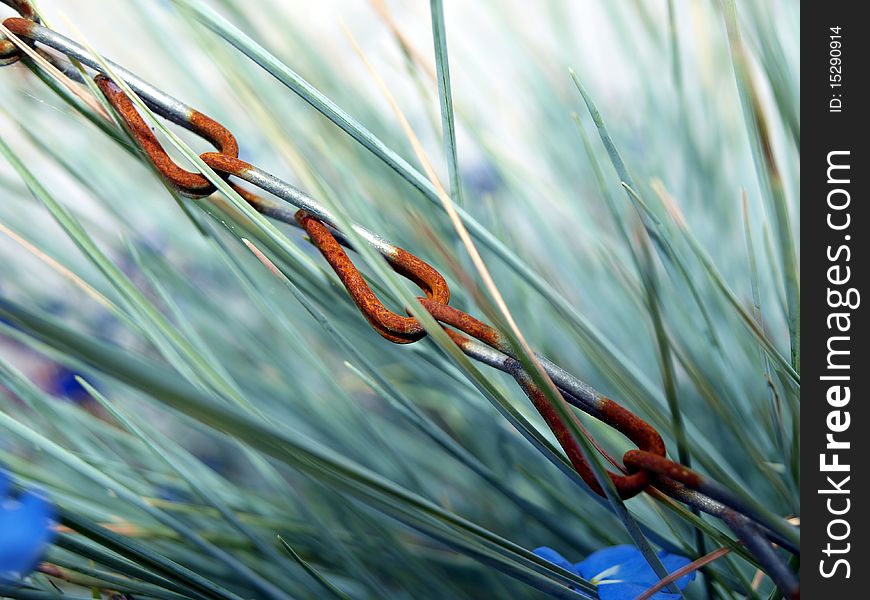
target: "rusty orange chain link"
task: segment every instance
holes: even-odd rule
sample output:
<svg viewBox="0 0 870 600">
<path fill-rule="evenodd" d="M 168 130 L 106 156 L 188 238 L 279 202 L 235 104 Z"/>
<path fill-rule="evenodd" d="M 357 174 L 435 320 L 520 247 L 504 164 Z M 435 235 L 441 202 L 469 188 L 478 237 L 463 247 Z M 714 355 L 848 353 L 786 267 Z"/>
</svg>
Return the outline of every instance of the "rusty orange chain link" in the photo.
<svg viewBox="0 0 870 600">
<path fill-rule="evenodd" d="M 354 301 L 375 329 L 386 339 L 399 343 L 405 343 L 419 339 L 423 329 L 416 319 L 402 316 L 391 311 L 378 300 L 340 245 L 323 223 L 301 209 L 296 214 L 296 219 L 341 279 Z M 462 311 L 448 305 L 449 295 L 446 282 L 434 269 L 409 253 L 404 254 L 422 264 L 436 276 L 436 286 L 444 299 L 436 298 L 428 288 L 428 282 L 421 286 L 428 296 L 418 300 L 436 320 L 455 328 L 497 350 L 505 349 L 499 333 L 494 329 Z M 592 489 L 603 496 L 603 491 L 585 457 L 571 434 L 541 391 L 521 368 L 511 368 L 512 372 L 556 437 L 577 472 Z M 641 448 L 661 457 L 665 457 L 665 447 L 660 435 L 648 424 L 613 402 L 607 402 L 608 408 L 598 413 L 603 421 L 625 434 Z M 628 476 L 610 474 L 622 498 L 630 498 L 645 489 L 651 482 L 651 473 L 645 470 L 640 470 Z M 446 328 L 452 340 L 462 349 L 468 346 L 469 338 Z M 404 275 L 408 271 L 402 261 L 397 261 L 397 271 Z M 408 277 L 419 284 L 420 280 Z"/>
<path fill-rule="evenodd" d="M 620 496 L 626 499 L 653 488 L 692 507 L 722 519 L 746 545 L 783 591 L 792 598 L 799 595 L 798 581 L 775 551 L 771 541 L 799 555 L 798 530 L 783 519 L 771 519 L 761 508 L 722 485 L 666 457 L 666 448 L 660 434 L 648 423 L 541 356 L 536 357 L 567 402 L 619 431 L 639 448 L 624 454 L 622 473 L 608 473 Z M 259 196 L 231 182 L 233 189 L 258 212 L 281 221 L 300 225 L 333 269 L 366 319 L 383 338 L 400 345 L 419 341 L 426 333 L 416 318 L 393 313 L 376 297 L 341 245 L 349 246 L 330 213 L 305 193 L 274 176 L 238 158 L 239 146 L 231 132 L 218 122 L 143 81 L 119 65 L 106 61 L 152 111 L 202 137 L 218 150 L 199 155 L 203 162 L 224 178 L 238 177 L 301 209 L 295 212 L 282 202 Z M 466 355 L 509 374 L 516 380 L 553 433 L 577 473 L 594 492 L 605 495 L 586 457 L 550 402 L 521 365 L 513 349 L 496 329 L 449 305 L 450 291 L 444 277 L 426 262 L 356 224 L 354 230 L 384 256 L 394 270 L 417 285 L 426 295 L 418 300 Z M 216 189 L 202 173 L 187 171 L 171 159 L 131 100 L 118 85 L 103 73 L 102 63 L 74 41 L 40 25 L 35 11 L 27 0 L 0 0 L 15 9 L 22 17 L 5 19 L 4 26 L 17 36 L 53 49 L 98 72 L 94 81 L 159 173 L 181 194 L 195 198 L 207 197 Z M 0 65 L 10 64 L 22 57 L 14 42 L 0 38 Z M 41 50 L 41 54 L 70 77 L 81 81 L 81 73 L 67 62 Z"/>
<path fill-rule="evenodd" d="M 0 35 L 0 66 L 8 65 L 18 61 L 21 55 L 20 49 L 11 41 Z M 35 10 L 28 0 L 1 0 L 6 4 L 15 10 L 23 19 L 36 23 L 40 22 Z"/>
</svg>

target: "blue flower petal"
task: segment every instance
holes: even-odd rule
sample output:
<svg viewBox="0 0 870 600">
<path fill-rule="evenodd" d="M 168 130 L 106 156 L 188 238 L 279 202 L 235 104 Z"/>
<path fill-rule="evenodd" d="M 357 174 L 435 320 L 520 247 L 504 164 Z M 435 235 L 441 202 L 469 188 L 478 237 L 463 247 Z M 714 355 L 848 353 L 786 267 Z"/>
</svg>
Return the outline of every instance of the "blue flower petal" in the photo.
<svg viewBox="0 0 870 600">
<path fill-rule="evenodd" d="M 540 547 L 533 550 L 534 554 L 572 573 L 579 574 L 575 566 L 556 551 L 548 547 Z"/>
<path fill-rule="evenodd" d="M 657 583 L 660 579 L 651 568 L 644 557 L 638 552 L 637 557 L 631 559 L 622 564 L 613 578 L 628 581 L 649 587 Z M 662 551 L 657 554 L 669 574 L 692 562 L 687 558 Z M 676 583 L 681 589 L 693 580 L 695 576 L 694 572 L 681 578 Z"/>
<path fill-rule="evenodd" d="M 0 581 L 13 581 L 30 573 L 37 565 L 47 545 L 55 535 L 50 525 L 54 514 L 53 505 L 42 496 L 34 493 L 25 493 L 16 499 L 10 499 L 5 496 L 0 496 Z"/>
<path fill-rule="evenodd" d="M 629 545 L 619 545 L 599 550 L 590 555 L 583 561 L 576 564 L 576 569 L 578 573 L 586 579 L 591 580 L 603 572 L 610 570 L 615 566 L 639 558 L 643 560 L 642 556 L 636 547 Z"/>
<path fill-rule="evenodd" d="M 600 600 L 635 600 L 649 588 L 650 586 L 627 582 L 621 582 L 598 585 L 598 592 Z M 681 597 L 677 594 L 669 593 L 663 590 L 653 595 L 650 600 L 676 600 Z"/>
<path fill-rule="evenodd" d="M 685 557 L 667 552 L 663 551 L 658 553 L 659 558 L 669 574 L 673 573 L 689 564 L 691 560 Z M 678 587 L 682 590 L 695 579 L 697 572 L 694 571 L 682 577 L 675 582 Z"/>
<path fill-rule="evenodd" d="M 52 392 L 59 397 L 64 398 L 76 403 L 83 403 L 88 401 L 92 398 L 89 393 L 76 378 L 82 375 L 78 372 L 61 365 L 58 365 L 52 377 Z"/>
<path fill-rule="evenodd" d="M 534 553 L 547 560 L 598 584 L 598 591 L 601 600 L 633 600 L 658 582 L 659 578 L 636 547 L 629 545 L 620 545 L 602 549 L 593 553 L 582 562 L 572 565 L 559 553 L 547 547 L 537 548 Z M 656 554 L 669 574 L 681 569 L 691 562 L 688 558 L 662 551 Z M 680 595 L 661 590 L 653 596 L 653 600 L 676 600 Z M 682 590 L 694 579 L 697 573 L 693 572 L 682 577 L 674 583 Z"/>
</svg>

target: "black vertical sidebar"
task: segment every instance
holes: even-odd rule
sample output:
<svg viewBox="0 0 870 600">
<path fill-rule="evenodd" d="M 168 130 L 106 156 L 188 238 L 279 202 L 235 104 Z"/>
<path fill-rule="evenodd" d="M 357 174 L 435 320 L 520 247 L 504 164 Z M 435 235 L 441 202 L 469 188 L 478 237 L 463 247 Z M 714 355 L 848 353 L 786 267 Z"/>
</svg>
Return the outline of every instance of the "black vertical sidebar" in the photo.
<svg viewBox="0 0 870 600">
<path fill-rule="evenodd" d="M 869 597 L 867 581 L 870 575 L 867 491 L 870 487 L 870 417 L 867 410 L 870 373 L 866 350 L 870 344 L 864 305 L 870 257 L 867 251 L 870 164 L 867 157 L 870 144 L 864 114 L 870 107 L 866 75 L 870 57 L 870 26 L 862 16 L 864 3 L 836 1 L 803 3 L 801 33 L 801 96 L 804 150 L 801 177 L 802 342 L 801 463 L 801 593 L 805 599 L 828 598 L 856 599 Z"/>
</svg>

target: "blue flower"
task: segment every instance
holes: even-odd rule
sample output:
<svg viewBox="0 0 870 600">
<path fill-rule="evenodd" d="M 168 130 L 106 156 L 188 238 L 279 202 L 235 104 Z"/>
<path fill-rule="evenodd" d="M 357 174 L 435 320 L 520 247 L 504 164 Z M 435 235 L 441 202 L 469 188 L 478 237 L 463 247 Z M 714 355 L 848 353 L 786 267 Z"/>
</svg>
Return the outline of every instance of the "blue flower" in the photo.
<svg viewBox="0 0 870 600">
<path fill-rule="evenodd" d="M 580 563 L 573 564 L 553 549 L 546 547 L 541 547 L 534 550 L 534 554 L 597 585 L 600 600 L 633 600 L 658 582 L 659 578 L 654 572 L 638 549 L 630 545 L 619 545 L 596 551 Z M 668 573 L 672 573 L 689 564 L 691 560 L 681 556 L 662 551 L 657 555 Z M 681 596 L 662 590 L 653 595 L 651 600 L 675 600 Z M 696 577 L 694 571 L 674 582 L 681 591 Z"/>
<path fill-rule="evenodd" d="M 92 398 L 87 390 L 81 385 L 77 379 L 82 374 L 63 365 L 57 365 L 54 371 L 50 382 L 51 392 L 59 397 L 67 399 L 77 404 L 85 404 Z"/>
<path fill-rule="evenodd" d="M 24 492 L 15 497 L 10 496 L 11 483 L 7 474 L 0 468 L 0 582 L 10 583 L 25 577 L 36 568 L 44 551 L 55 535 L 51 526 L 54 513 L 53 505 L 41 495 L 31 492 Z"/>
</svg>

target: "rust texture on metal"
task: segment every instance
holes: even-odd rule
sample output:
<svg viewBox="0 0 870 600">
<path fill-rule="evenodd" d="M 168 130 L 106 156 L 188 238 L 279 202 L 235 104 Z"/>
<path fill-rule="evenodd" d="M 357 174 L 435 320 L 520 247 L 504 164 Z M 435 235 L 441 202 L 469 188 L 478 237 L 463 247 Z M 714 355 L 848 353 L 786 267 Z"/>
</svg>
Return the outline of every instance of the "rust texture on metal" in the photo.
<svg viewBox="0 0 870 600">
<path fill-rule="evenodd" d="M 436 320 L 456 328 L 496 349 L 501 349 L 501 337 L 497 330 L 466 313 L 449 305 L 425 298 L 421 298 L 420 302 Z"/>
<path fill-rule="evenodd" d="M 693 489 L 699 489 L 704 483 L 702 476 L 684 465 L 667 459 L 660 455 L 642 450 L 630 450 L 623 456 L 623 461 L 630 468 L 649 471 L 676 481 Z"/>
<path fill-rule="evenodd" d="M 574 468 L 588 486 L 599 495 L 605 498 L 605 493 L 594 473 L 591 466 L 568 428 L 564 425 L 555 408 L 540 388 L 536 385 L 525 375 L 516 378 L 539 413 L 553 432 Z M 629 475 L 625 475 L 607 472 L 621 498 L 626 499 L 633 497 L 648 487 L 653 481 L 652 473 L 646 471 L 638 471 Z"/>
<path fill-rule="evenodd" d="M 402 344 L 414 342 L 422 338 L 426 334 L 424 328 L 415 318 L 400 315 L 390 310 L 379 300 L 341 246 L 323 222 L 301 210 L 296 213 L 296 220 L 307 233 L 312 241 L 336 273 L 360 310 L 379 334 L 392 342 Z M 439 273 L 425 262 L 402 250 L 402 253 L 388 259 L 395 270 L 417 284 L 429 298 L 438 303 L 445 303 L 449 301 L 449 289 L 447 283 Z"/>
<path fill-rule="evenodd" d="M 642 450 L 661 456 L 666 456 L 666 451 L 664 442 L 658 431 L 645 421 L 619 404 L 605 397 L 602 401 L 598 418 L 624 435 Z"/>
<path fill-rule="evenodd" d="M 387 309 L 374 294 L 355 265 L 324 223 L 304 211 L 297 211 L 297 219 L 335 272 L 360 310 L 380 335 L 396 343 L 409 343 L 422 338 L 426 333 L 416 318 L 401 316 Z M 400 250 L 388 260 L 396 271 L 419 285 L 426 293 L 428 297 L 419 299 L 421 304 L 436 320 L 497 349 L 505 347 L 497 330 L 468 314 L 447 304 L 449 296 L 446 282 L 438 272 L 422 260 L 404 250 Z M 505 362 L 506 368 L 515 378 L 553 433 L 577 472 L 596 494 L 605 495 L 589 463 L 573 436 L 547 397 L 522 368 L 519 362 L 509 357 Z M 642 450 L 664 457 L 665 445 L 659 433 L 647 423 L 626 409 L 604 398 L 598 418 L 622 433 Z M 628 475 L 609 473 L 621 497 L 627 499 L 643 491 L 653 480 L 653 473 L 646 470 L 633 469 Z M 468 340 L 459 334 L 454 334 L 450 337 L 463 349 Z"/>
<path fill-rule="evenodd" d="M 234 153 L 233 155 L 221 152 L 208 152 L 200 155 L 200 158 L 212 169 L 219 172 L 231 175 L 240 175 L 250 168 L 250 164 L 240 159 Z"/>
<path fill-rule="evenodd" d="M 22 26 L 29 28 L 28 23 L 34 22 L 38 23 L 39 19 L 35 9 L 29 0 L 0 0 L 18 13 L 21 17 L 12 17 L 4 20 L 4 24 L 13 34 L 18 35 L 21 29 L 15 29 Z M 11 41 L 0 34 L 0 66 L 9 65 L 19 60 L 21 56 L 21 50 Z"/>
<path fill-rule="evenodd" d="M 213 184 L 201 173 L 189 171 L 179 166 L 167 153 L 132 101 L 122 89 L 105 75 L 97 75 L 94 80 L 108 101 L 121 117 L 131 135 L 144 150 L 155 167 L 168 182 L 183 195 L 196 198 L 208 196 L 216 190 Z M 193 111 L 188 117 L 192 130 L 216 147 L 222 155 L 235 158 L 238 154 L 238 145 L 233 135 L 219 123 L 199 112 Z"/>
<path fill-rule="evenodd" d="M 386 257 L 394 271 L 413 282 L 424 291 L 427 300 L 437 304 L 446 306 L 451 298 L 447 282 L 439 272 L 423 260 L 401 248 L 397 247 L 392 255 Z"/>
</svg>

